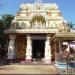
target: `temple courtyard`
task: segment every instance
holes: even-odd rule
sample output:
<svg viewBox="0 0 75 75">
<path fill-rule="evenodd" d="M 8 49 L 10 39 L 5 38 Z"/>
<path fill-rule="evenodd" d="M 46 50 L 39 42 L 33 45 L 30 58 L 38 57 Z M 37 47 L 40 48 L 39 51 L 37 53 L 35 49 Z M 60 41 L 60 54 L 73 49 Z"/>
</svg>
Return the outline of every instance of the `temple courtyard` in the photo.
<svg viewBox="0 0 75 75">
<path fill-rule="evenodd" d="M 53 65 L 26 65 L 20 64 L 22 65 L 16 64 L 12 64 L 10 65 L 0 66 L 0 74 L 58 74 L 59 72 L 57 68 Z"/>
<path fill-rule="evenodd" d="M 69 69 L 69 72 L 67 72 L 67 68 L 63 69 L 65 68 L 62 68 L 58 69 L 55 65 L 51 64 L 36 64 L 38 65 L 34 64 L 9 64 L 11 65 L 6 65 L 0 66 L 0 73 L 1 75 L 4 74 L 75 74 L 75 72 L 71 72 L 72 69 Z"/>
</svg>

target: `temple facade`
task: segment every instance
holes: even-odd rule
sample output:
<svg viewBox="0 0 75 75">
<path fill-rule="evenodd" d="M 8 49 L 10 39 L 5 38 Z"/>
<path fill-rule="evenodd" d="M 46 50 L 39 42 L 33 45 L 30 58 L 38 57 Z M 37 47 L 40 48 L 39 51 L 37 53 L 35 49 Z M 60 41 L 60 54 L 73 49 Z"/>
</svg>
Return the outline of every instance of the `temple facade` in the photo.
<svg viewBox="0 0 75 75">
<path fill-rule="evenodd" d="M 67 21 L 66 21 L 61 13 L 62 12 L 58 9 L 58 5 L 55 3 L 46 3 L 36 2 L 34 3 L 27 3 L 21 4 L 19 10 L 16 14 L 16 15 L 12 21 L 11 26 L 9 29 L 5 30 L 5 33 L 9 35 L 9 41 L 8 50 L 7 57 L 8 55 L 7 59 L 15 59 L 20 61 L 24 61 L 31 62 L 35 60 L 40 60 L 45 62 L 46 63 L 50 63 L 54 61 L 58 61 L 62 59 L 58 58 L 59 56 L 60 58 L 59 53 L 61 53 L 63 46 L 64 48 L 64 49 L 68 51 L 70 50 L 69 47 L 69 43 L 74 41 L 75 36 L 74 32 L 71 32 L 71 28 L 68 25 Z M 64 46 L 66 43 L 67 47 L 65 48 Z"/>
</svg>

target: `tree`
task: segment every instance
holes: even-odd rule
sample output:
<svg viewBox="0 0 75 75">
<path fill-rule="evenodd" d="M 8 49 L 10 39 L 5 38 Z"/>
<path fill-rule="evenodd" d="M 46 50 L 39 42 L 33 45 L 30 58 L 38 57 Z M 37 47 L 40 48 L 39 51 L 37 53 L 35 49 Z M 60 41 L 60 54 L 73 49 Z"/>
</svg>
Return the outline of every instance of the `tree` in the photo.
<svg viewBox="0 0 75 75">
<path fill-rule="evenodd" d="M 8 14 L 0 16 L 2 17 L 0 20 L 0 44 L 3 45 L 4 45 L 5 41 L 6 43 L 7 35 L 3 33 L 5 29 L 8 29 L 11 25 L 11 21 L 12 21 L 14 17 L 15 16 Z"/>
<path fill-rule="evenodd" d="M 11 26 L 11 21 L 13 20 L 14 16 L 10 14 L 6 14 L 1 16 L 3 18 L 1 19 L 0 20 L 0 34 L 3 33 L 4 30 L 7 29 Z"/>
<path fill-rule="evenodd" d="M 70 28 L 73 28 L 73 24 L 74 23 L 70 22 L 68 24 Z"/>
<path fill-rule="evenodd" d="M 3 33 L 3 24 L 1 19 L 0 22 L 0 33 Z"/>
<path fill-rule="evenodd" d="M 7 15 L 2 15 L 2 19 L 3 27 L 4 29 L 8 29 L 11 25 L 11 21 L 13 20 L 14 16 L 9 14 L 5 14 Z"/>
</svg>

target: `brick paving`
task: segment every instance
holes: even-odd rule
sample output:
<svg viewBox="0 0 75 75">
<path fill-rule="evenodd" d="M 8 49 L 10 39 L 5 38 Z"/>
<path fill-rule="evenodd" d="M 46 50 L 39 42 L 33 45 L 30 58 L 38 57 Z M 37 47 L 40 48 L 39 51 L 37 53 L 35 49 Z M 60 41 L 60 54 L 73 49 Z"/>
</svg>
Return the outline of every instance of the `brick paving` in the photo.
<svg viewBox="0 0 75 75">
<path fill-rule="evenodd" d="M 0 66 L 0 74 L 58 74 L 59 72 L 57 68 L 53 65 L 27 65 L 21 64 L 23 65 L 19 64 L 14 64 L 10 65 Z"/>
</svg>

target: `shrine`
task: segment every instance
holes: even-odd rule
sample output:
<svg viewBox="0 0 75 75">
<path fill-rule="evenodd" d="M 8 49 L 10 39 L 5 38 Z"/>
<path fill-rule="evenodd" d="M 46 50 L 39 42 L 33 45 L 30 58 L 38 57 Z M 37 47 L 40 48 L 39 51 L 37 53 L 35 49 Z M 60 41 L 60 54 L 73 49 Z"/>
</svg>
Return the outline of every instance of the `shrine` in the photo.
<svg viewBox="0 0 75 75">
<path fill-rule="evenodd" d="M 74 41 L 75 39 L 75 33 L 70 30 L 72 30 L 68 25 L 67 21 L 66 21 L 61 13 L 62 12 L 58 9 L 58 5 L 55 3 L 43 3 L 39 1 L 34 2 L 36 3 L 25 3 L 21 4 L 19 10 L 16 14 L 16 15 L 12 21 L 11 26 L 11 27 L 3 32 L 6 32 L 4 33 L 9 35 L 9 41 L 8 50 L 7 57 L 8 55 L 7 59 L 15 59 L 21 61 L 33 62 L 35 60 L 40 60 L 46 62 L 44 63 L 49 63 L 57 61 L 61 61 L 59 54 L 60 54 L 62 50 L 63 52 L 63 47 L 64 49 L 69 51 L 69 47 L 70 45 L 69 43 Z M 66 44 L 67 46 L 65 47 L 64 45 Z"/>
</svg>

